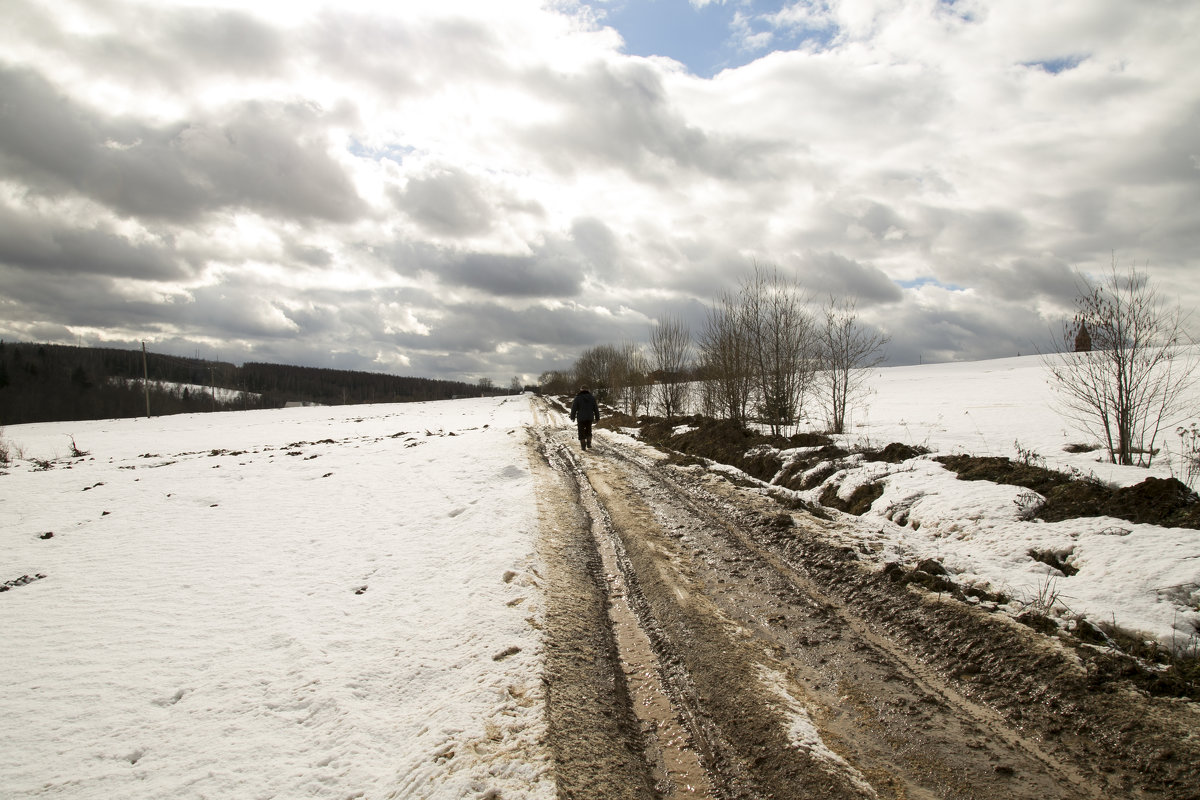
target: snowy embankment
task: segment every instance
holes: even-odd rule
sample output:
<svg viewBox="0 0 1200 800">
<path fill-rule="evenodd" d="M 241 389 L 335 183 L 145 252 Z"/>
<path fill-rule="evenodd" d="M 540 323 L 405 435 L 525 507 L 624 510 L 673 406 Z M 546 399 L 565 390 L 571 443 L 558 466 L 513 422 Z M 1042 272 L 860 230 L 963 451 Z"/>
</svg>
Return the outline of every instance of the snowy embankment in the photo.
<svg viewBox="0 0 1200 800">
<path fill-rule="evenodd" d="M 536 568 L 536 506 L 523 443 L 530 412 L 525 397 L 418 404 L 316 408 L 18 426 L 2 431 L 10 448 L 25 455 L 0 473 L 0 581 L 33 578 L 0 594 L 0 628 L 5 631 L 0 673 L 0 795 L 8 797 L 133 798 L 268 797 L 458 797 L 496 791 L 503 796 L 552 797 L 554 790 L 545 744 Z M 70 437 L 90 456 L 69 459 Z"/>
<path fill-rule="evenodd" d="M 863 482 L 882 481 L 885 491 L 848 535 L 878 551 L 882 559 L 908 561 L 932 557 L 943 562 L 958 582 L 987 584 L 1024 602 L 1057 594 L 1056 612 L 1065 619 L 1082 614 L 1094 622 L 1112 622 L 1176 647 L 1200 647 L 1200 531 L 1133 523 L 1109 517 L 1089 517 L 1053 523 L 1021 520 L 1022 508 L 1032 500 L 1028 489 L 979 481 L 961 481 L 931 458 L 954 453 L 1019 458 L 1018 448 L 1053 469 L 1077 470 L 1112 485 L 1134 485 L 1149 476 L 1170 477 L 1172 456 L 1164 450 L 1149 469 L 1118 466 L 1101 461 L 1103 451 L 1073 454 L 1063 451 L 1071 443 L 1096 443 L 1070 427 L 1054 409 L 1055 398 L 1038 357 L 1021 357 L 989 361 L 882 369 L 872 383 L 875 393 L 855 413 L 845 444 L 881 447 L 891 442 L 927 447 L 932 455 L 897 464 L 866 462 L 828 479 L 840 482 L 843 497 Z M 1070 576 L 1031 557 L 1030 550 L 1051 551 L 1079 572 Z M 1180 443 L 1172 428 L 1162 433 L 1158 445 L 1178 451 Z M 825 484 L 800 495 L 815 502 Z M 1190 402 L 1200 417 L 1200 392 Z"/>
<path fill-rule="evenodd" d="M 233 389 L 196 384 L 188 384 L 155 380 L 148 382 L 153 390 L 170 394 L 179 397 L 190 395 L 194 397 L 210 397 L 222 403 L 230 403 L 248 398 L 257 399 L 261 397 L 260 393 L 249 392 Z M 135 388 L 140 390 L 146 384 L 142 379 L 132 378 L 119 378 L 115 377 L 108 379 L 113 383 Z"/>
</svg>

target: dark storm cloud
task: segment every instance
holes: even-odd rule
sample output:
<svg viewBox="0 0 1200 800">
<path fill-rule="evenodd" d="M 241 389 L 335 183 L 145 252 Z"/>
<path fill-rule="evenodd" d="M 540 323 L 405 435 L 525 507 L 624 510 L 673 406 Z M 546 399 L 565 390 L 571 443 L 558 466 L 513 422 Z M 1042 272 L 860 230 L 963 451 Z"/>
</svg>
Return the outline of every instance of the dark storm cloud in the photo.
<svg viewBox="0 0 1200 800">
<path fill-rule="evenodd" d="M 592 217 L 575 219 L 570 230 L 571 238 L 579 252 L 598 276 L 611 277 L 617 269 L 621 253 L 619 243 L 614 233 L 602 220 Z"/>
<path fill-rule="evenodd" d="M 286 254 L 291 260 L 305 264 L 311 267 L 320 268 L 331 266 L 333 255 L 326 249 L 294 241 L 287 241 L 285 248 Z"/>
<path fill-rule="evenodd" d="M 147 334 L 169 329 L 175 313 L 173 304 L 144 299 L 132 299 L 122 292 L 110 276 L 77 272 L 68 279 L 47 280 L 37 271 L 19 270 L 0 263 L 0 286 L 4 287 L 0 300 L 0 325 L 8 324 L 10 332 L 27 331 L 50 320 L 61 325 L 103 329 L 116 327 L 114 320 L 121 326 L 136 328 Z M 22 333 L 18 338 L 28 339 L 28 334 Z"/>
<path fill-rule="evenodd" d="M 903 296 L 900 287 L 883 272 L 877 268 L 835 253 L 814 253 L 804 256 L 798 270 L 798 279 L 806 291 L 813 295 L 815 301 L 821 302 L 828 296 L 857 301 L 860 308 L 872 305 L 899 302 Z"/>
<path fill-rule="evenodd" d="M 162 281 L 183 278 L 190 274 L 168 243 L 135 243 L 116 233 L 99 228 L 70 227 L 56 220 L 36 215 L 27 215 L 0 206 L 0 263 L 19 269 L 57 276 L 92 274 Z"/>
<path fill-rule="evenodd" d="M 46 194 L 67 196 L 79 193 L 110 207 L 118 214 L 190 222 L 206 212 L 229 207 L 249 209 L 268 216 L 312 218 L 346 222 L 363 213 L 366 207 L 339 166 L 329 157 L 323 136 L 328 115 L 314 105 L 249 102 L 228 109 L 224 119 L 187 121 L 156 127 L 132 120 L 109 118 L 64 96 L 36 72 L 0 67 L 0 174 L 26 182 Z"/>
<path fill-rule="evenodd" d="M 277 70 L 287 57 L 286 39 L 281 31 L 243 11 L 162 5 L 127 6 L 117 3 L 104 3 L 110 25 L 107 30 L 85 32 L 54 17 L 54 4 L 9 0 L 10 10 L 6 22 L 16 23 L 28 38 L 70 53 L 73 59 L 89 66 L 94 73 L 118 77 L 131 85 L 143 87 L 167 87 L 185 92 L 194 80 L 231 74 L 243 79 Z"/>
<path fill-rule="evenodd" d="M 486 233 L 493 226 L 494 210 L 483 194 L 477 181 L 461 170 L 450 168 L 429 176 L 411 179 L 407 185 L 393 194 L 396 205 L 429 231 L 438 234 L 459 237 Z"/>
<path fill-rule="evenodd" d="M 308 103 L 282 104 L 251 102 L 235 108 L 227 120 L 190 126 L 176 137 L 188 168 L 200 171 L 201 179 L 210 184 L 209 191 L 226 204 L 246 207 L 270 216 L 314 218 L 337 222 L 350 222 L 367 210 L 341 166 L 328 157 L 324 126 L 328 124 L 327 114 L 317 106 Z"/>
<path fill-rule="evenodd" d="M 545 370 L 568 368 L 583 349 L 600 344 L 632 340 L 645 335 L 646 327 L 641 321 L 619 320 L 599 309 L 574 306 L 549 307 L 537 304 L 517 309 L 491 303 L 471 303 L 443 309 L 428 334 L 404 333 L 385 338 L 415 366 L 420 365 L 429 371 L 417 374 L 453 374 L 469 381 L 473 375 L 539 374 Z"/>
<path fill-rule="evenodd" d="M 172 64 L 185 65 L 196 75 L 227 73 L 243 77 L 273 71 L 286 56 L 285 40 L 280 32 L 248 14 L 238 10 L 191 8 L 177 8 L 162 14 L 162 43 L 155 54 Z"/>
<path fill-rule="evenodd" d="M 177 306 L 170 319 L 204 337 L 218 334 L 223 338 L 244 339 L 256 339 L 297 335 L 298 327 L 277 303 L 272 294 L 262 291 L 266 288 L 249 284 L 243 286 L 235 282 L 193 289 L 190 301 Z"/>
<path fill-rule="evenodd" d="M 777 143 L 712 135 L 692 124 L 673 106 L 658 71 L 640 60 L 617 63 L 599 62 L 580 74 L 564 74 L 547 71 L 530 76 L 530 80 L 542 90 L 542 96 L 555 102 L 560 108 L 558 121 L 530 126 L 523 135 L 532 150 L 560 172 L 571 173 L 583 165 L 625 170 L 638 179 L 659 183 L 680 177 L 672 171 L 682 168 L 725 179 L 757 180 L 771 177 L 778 165 L 771 162 L 784 151 Z"/>
<path fill-rule="evenodd" d="M 1035 258 L 1021 258 L 1006 266 L 977 266 L 961 276 L 973 280 L 988 292 L 1006 301 L 1029 302 L 1039 298 L 1044 298 L 1069 307 L 1077 294 L 1079 281 L 1076 271 L 1060 259 L 1049 256 Z"/>
<path fill-rule="evenodd" d="M 1030 305 L 1017 302 L 998 302 L 990 298 L 973 297 L 936 306 L 926 303 L 909 303 L 891 308 L 875 322 L 892 338 L 887 347 L 887 362 L 893 364 L 909 364 L 984 359 L 1025 355 L 1048 350 L 1051 331 L 1047 321 Z"/>
<path fill-rule="evenodd" d="M 437 274 L 438 280 L 444 284 L 471 288 L 501 297 L 532 297 L 563 298 L 577 295 L 581 291 L 583 275 L 579 264 L 551 251 L 525 256 L 478 253 L 471 253 L 449 258 L 442 264 Z"/>
</svg>

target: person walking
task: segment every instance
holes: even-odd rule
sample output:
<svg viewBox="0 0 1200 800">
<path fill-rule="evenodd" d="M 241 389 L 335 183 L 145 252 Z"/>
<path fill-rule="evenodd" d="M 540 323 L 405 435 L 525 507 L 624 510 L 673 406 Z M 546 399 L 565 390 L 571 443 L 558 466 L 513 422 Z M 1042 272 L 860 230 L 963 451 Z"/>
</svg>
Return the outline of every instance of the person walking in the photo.
<svg viewBox="0 0 1200 800">
<path fill-rule="evenodd" d="M 585 450 L 590 449 L 592 438 L 592 424 L 600 418 L 598 403 L 587 387 L 583 385 L 573 400 L 570 413 L 570 420 L 577 422 L 578 432 L 581 448 Z"/>
</svg>

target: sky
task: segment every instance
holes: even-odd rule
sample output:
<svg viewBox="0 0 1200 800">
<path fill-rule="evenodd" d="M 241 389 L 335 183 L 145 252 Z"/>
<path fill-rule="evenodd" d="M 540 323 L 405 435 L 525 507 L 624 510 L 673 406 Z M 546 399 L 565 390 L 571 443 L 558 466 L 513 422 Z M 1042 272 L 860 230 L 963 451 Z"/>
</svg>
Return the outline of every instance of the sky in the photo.
<svg viewBox="0 0 1200 800">
<path fill-rule="evenodd" d="M 460 0 L 243 2 L 8 0 L 0 42 L 0 339 L 125 347 L 229 361 L 264 361 L 502 383 L 568 367 L 587 346 L 647 341 L 654 321 L 675 316 L 699 332 L 708 306 L 759 264 L 796 278 L 818 305 L 832 295 L 855 299 L 862 322 L 889 335 L 888 364 L 1009 357 L 1044 347 L 1071 309 L 1079 276 L 1137 267 L 1185 311 L 1196 307 L 1200 233 L 1200 67 L 1193 56 L 1200 6 L 1190 0 L 1011 0 L 774 0 Z"/>
</svg>

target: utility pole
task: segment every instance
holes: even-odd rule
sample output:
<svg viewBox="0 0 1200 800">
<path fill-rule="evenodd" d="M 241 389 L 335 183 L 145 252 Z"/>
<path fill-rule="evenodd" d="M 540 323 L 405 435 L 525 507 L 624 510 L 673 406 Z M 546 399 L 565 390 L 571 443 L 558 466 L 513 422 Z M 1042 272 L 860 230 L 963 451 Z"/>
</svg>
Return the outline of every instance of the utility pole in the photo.
<svg viewBox="0 0 1200 800">
<path fill-rule="evenodd" d="M 143 369 L 144 371 L 144 387 L 146 406 L 146 412 L 148 420 L 151 417 L 150 410 L 149 388 L 147 359 L 145 342 L 142 340 Z"/>
</svg>

